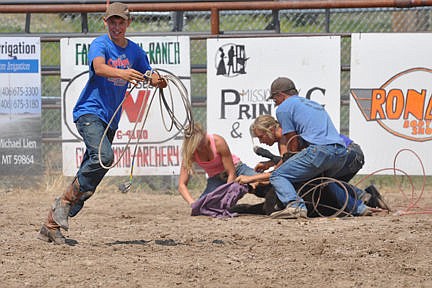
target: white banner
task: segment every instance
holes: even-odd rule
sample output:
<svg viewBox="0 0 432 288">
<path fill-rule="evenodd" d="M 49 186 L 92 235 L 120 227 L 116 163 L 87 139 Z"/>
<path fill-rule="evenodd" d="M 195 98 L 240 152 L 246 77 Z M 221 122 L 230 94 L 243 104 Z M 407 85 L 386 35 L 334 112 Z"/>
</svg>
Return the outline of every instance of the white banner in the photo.
<svg viewBox="0 0 432 288">
<path fill-rule="evenodd" d="M 317 37 L 259 38 L 207 39 L 207 129 L 209 133 L 215 133 L 224 137 L 228 143 L 232 153 L 238 155 L 242 161 L 253 168 L 258 161 L 267 160 L 255 155 L 252 148 L 260 143 L 252 143 L 249 131 L 250 126 L 256 117 L 262 114 L 270 114 L 275 115 L 275 107 L 273 101 L 267 101 L 270 91 L 270 86 L 273 80 L 280 76 L 288 77 L 293 80 L 301 96 L 309 98 L 325 105 L 336 127 L 339 128 L 340 103 L 340 37 L 336 36 Z M 278 154 L 276 145 L 269 150 Z M 265 149 L 270 147 L 262 145 Z"/>
<path fill-rule="evenodd" d="M 0 37 L 0 157 L 1 161 L 0 168 L 0 175 L 11 175 L 40 174 L 43 172 L 41 154 L 41 75 L 40 50 L 40 37 Z"/>
<path fill-rule="evenodd" d="M 129 175 L 132 166 L 134 175 L 179 175 L 181 160 L 180 155 L 182 136 L 176 128 L 171 126 L 171 120 L 166 110 L 163 109 L 158 94 L 154 94 L 155 89 L 137 86 L 123 104 L 123 113 L 113 143 L 113 148 L 115 155 L 115 161 L 126 151 L 117 166 L 111 169 L 107 175 Z M 62 115 L 63 163 L 63 175 L 73 176 L 79 167 L 85 151 L 85 147 L 73 121 L 72 110 L 88 78 L 88 72 L 87 53 L 93 38 L 66 38 L 61 40 Z M 190 45 L 189 37 L 167 36 L 169 37 L 130 37 L 131 40 L 142 46 L 147 53 L 152 67 L 159 70 L 162 75 L 174 75 L 180 78 L 190 95 Z M 187 115 L 180 95 L 175 87 L 171 86 L 172 98 L 170 98 L 169 90 L 165 88 L 165 95 L 169 104 L 175 107 L 174 111 L 177 118 L 184 123 Z M 146 110 L 143 117 L 138 117 L 140 108 L 143 104 Z M 126 146 L 130 138 L 132 139 L 130 145 Z M 134 132 L 135 123 L 139 124 Z M 139 145 L 134 149 L 138 140 Z"/>
<path fill-rule="evenodd" d="M 432 136 L 432 88 L 432 60 L 430 49 L 432 45 L 432 35 L 425 33 L 411 34 L 407 33 L 401 34 L 372 34 L 353 34 L 351 45 L 351 90 L 350 113 L 350 138 L 360 144 L 365 154 L 365 167 L 358 173 L 367 174 L 380 170 L 379 174 L 393 174 L 394 163 L 397 168 L 409 174 L 419 175 L 423 174 L 422 162 L 428 175 L 432 175 L 432 155 L 430 151 Z"/>
</svg>

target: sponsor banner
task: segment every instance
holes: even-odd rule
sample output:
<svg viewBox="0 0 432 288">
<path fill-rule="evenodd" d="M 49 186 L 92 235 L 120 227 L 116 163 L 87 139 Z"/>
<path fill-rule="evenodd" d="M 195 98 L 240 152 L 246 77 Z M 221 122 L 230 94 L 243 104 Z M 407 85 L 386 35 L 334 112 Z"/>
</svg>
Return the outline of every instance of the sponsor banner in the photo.
<svg viewBox="0 0 432 288">
<path fill-rule="evenodd" d="M 1 166 L 0 175 L 33 175 L 42 173 L 41 144 L 41 90 L 40 37 L 0 37 L 0 142 Z"/>
<path fill-rule="evenodd" d="M 255 155 L 253 151 L 253 145 L 259 145 L 268 149 L 270 148 L 262 144 L 255 138 L 253 143 L 248 129 L 256 117 L 262 114 L 275 114 L 274 102 L 266 99 L 270 96 L 270 86 L 273 80 L 281 76 L 291 78 L 299 91 L 299 95 L 316 101 L 325 106 L 337 128 L 339 128 L 340 102 L 340 36 L 324 36 L 320 37 L 257 38 L 207 39 L 207 129 L 209 133 L 215 133 L 223 136 L 229 144 L 232 153 L 238 155 L 242 161 L 252 167 L 258 162 L 266 159 Z M 278 153 L 277 145 L 273 145 L 270 149 L 273 153 Z"/>
<path fill-rule="evenodd" d="M 129 175 L 133 165 L 133 175 L 179 175 L 181 162 L 180 154 L 182 135 L 172 123 L 170 116 L 164 106 L 159 94 L 151 87 L 145 87 L 141 84 L 131 90 L 122 107 L 123 111 L 119 125 L 114 138 L 113 145 L 115 156 L 115 162 L 120 159 L 117 165 L 109 171 L 107 175 Z M 73 176 L 79 167 L 86 148 L 73 122 L 72 110 L 88 78 L 88 69 L 87 54 L 91 43 L 94 38 L 63 38 L 61 42 L 62 114 L 63 164 L 63 175 Z M 142 46 L 148 55 L 151 66 L 159 71 L 161 75 L 168 75 L 180 78 L 187 91 L 190 92 L 190 58 L 189 37 L 166 36 L 168 37 L 130 37 L 131 40 Z M 168 106 L 174 107 L 174 114 L 183 125 L 186 120 L 186 113 L 181 96 L 177 89 L 171 84 L 170 89 L 164 90 Z"/>
<path fill-rule="evenodd" d="M 368 174 L 383 169 L 379 174 L 393 174 L 393 166 L 409 174 L 422 175 L 423 169 L 419 160 L 421 160 L 428 175 L 432 175 L 432 157 L 430 151 L 432 136 L 432 59 L 429 48 L 432 44 L 432 38 L 430 34 L 419 33 L 415 34 L 406 33 L 372 34 L 353 34 L 351 46 L 351 83 L 350 120 L 350 137 L 355 141 L 360 144 L 365 154 L 365 166 L 359 173 Z"/>
</svg>

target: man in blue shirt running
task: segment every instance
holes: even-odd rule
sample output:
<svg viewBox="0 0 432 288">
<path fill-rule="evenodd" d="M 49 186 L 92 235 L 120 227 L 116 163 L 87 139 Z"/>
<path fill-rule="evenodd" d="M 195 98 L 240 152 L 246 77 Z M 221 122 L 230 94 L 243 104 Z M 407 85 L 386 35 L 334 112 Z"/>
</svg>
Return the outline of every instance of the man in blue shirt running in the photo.
<svg viewBox="0 0 432 288">
<path fill-rule="evenodd" d="M 86 151 L 79 169 L 73 181 L 62 195 L 56 198 L 45 222 L 41 227 L 38 238 L 45 241 L 57 244 L 66 244 L 66 238 L 62 235 L 60 228 L 68 230 L 68 217 L 73 217 L 80 211 L 86 200 L 92 196 L 104 176 L 108 171 L 105 167 L 112 165 L 114 161 L 114 154 L 111 146 L 120 120 L 120 113 L 113 115 L 125 96 L 129 83 L 134 84 L 147 80 L 154 87 L 164 88 L 168 85 L 165 80 L 152 70 L 147 55 L 143 49 L 125 36 L 127 28 L 131 22 L 128 5 L 118 2 L 108 5 L 103 21 L 109 33 L 96 38 L 91 44 L 88 55 L 89 71 L 89 78 L 73 110 L 73 119 L 86 146 Z M 107 132 L 104 138 L 104 133 L 108 124 L 113 117 L 114 117 Z M 101 151 L 99 151 L 99 145 L 102 140 Z"/>
</svg>

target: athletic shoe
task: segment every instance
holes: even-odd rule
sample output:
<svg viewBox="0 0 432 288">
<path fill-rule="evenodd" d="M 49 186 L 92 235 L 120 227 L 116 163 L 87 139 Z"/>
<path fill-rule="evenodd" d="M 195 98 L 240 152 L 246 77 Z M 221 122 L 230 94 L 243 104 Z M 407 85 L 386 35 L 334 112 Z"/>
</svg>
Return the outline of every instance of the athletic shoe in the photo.
<svg viewBox="0 0 432 288">
<path fill-rule="evenodd" d="M 303 207 L 293 207 L 288 205 L 285 209 L 271 213 L 269 217 L 276 219 L 292 219 L 303 218 L 307 218 L 307 209 Z"/>
<path fill-rule="evenodd" d="M 371 216 L 373 215 L 372 211 L 368 208 L 364 209 L 361 213 L 360 212 L 358 216 Z"/>
</svg>

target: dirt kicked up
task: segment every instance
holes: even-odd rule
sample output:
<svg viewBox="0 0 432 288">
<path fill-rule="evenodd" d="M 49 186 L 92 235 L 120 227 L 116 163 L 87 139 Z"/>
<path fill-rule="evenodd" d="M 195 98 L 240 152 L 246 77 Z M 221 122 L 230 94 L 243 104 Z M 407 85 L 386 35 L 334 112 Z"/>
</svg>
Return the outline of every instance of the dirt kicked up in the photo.
<svg viewBox="0 0 432 288">
<path fill-rule="evenodd" d="M 255 215 L 242 216 L 224 220 L 200 216 L 191 218 L 190 209 L 180 196 L 134 191 L 124 194 L 115 189 L 103 187 L 89 200 L 81 213 L 70 221 L 70 230 L 64 233 L 71 245 L 54 245 L 36 239 L 37 233 L 47 213 L 49 204 L 59 192 L 55 191 L 10 190 L 0 192 L 0 287 L 345 287 L 432 287 L 432 215 L 425 213 L 399 216 L 394 213 L 343 219 L 327 218 L 288 220 L 277 220 Z M 402 194 L 383 191 L 384 197 L 395 211 L 408 205 Z M 419 205 L 432 207 L 432 197 L 430 191 L 425 193 Z M 252 203 L 257 200 L 253 195 L 247 195 L 239 203 Z"/>
</svg>

